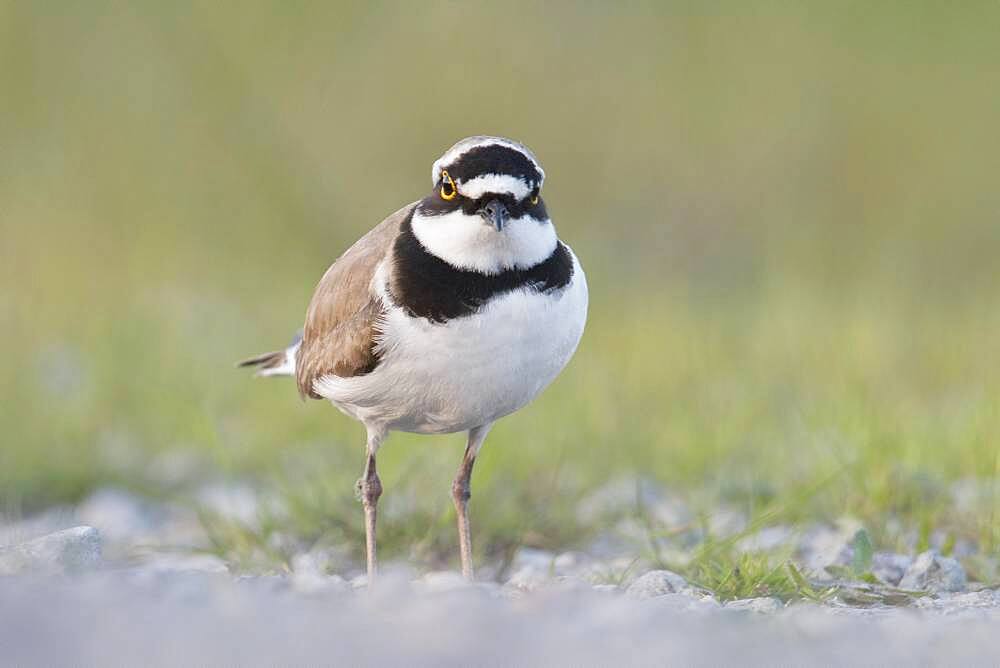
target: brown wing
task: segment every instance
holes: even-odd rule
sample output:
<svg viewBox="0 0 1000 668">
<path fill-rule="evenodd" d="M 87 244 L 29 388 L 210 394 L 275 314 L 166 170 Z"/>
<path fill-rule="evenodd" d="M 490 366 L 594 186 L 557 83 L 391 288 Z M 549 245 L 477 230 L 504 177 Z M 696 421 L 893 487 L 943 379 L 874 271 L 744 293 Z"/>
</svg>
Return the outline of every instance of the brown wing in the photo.
<svg viewBox="0 0 1000 668">
<path fill-rule="evenodd" d="M 319 399 L 313 388 L 314 381 L 323 376 L 331 374 L 343 377 L 362 375 L 373 370 L 378 362 L 374 350 L 377 322 L 383 311 L 383 305 L 372 289 L 372 280 L 377 267 L 390 251 L 401 225 L 415 204 L 410 204 L 391 215 L 354 244 L 329 268 L 317 286 L 306 315 L 302 343 L 296 358 L 296 377 L 300 395 Z"/>
</svg>

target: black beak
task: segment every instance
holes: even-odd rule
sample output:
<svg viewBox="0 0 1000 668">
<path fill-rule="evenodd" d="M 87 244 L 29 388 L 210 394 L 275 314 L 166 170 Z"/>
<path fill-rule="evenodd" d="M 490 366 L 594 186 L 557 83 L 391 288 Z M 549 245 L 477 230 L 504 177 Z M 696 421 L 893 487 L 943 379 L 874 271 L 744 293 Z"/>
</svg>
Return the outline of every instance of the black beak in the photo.
<svg viewBox="0 0 1000 668">
<path fill-rule="evenodd" d="M 490 201 L 481 209 L 478 212 L 485 220 L 493 225 L 497 231 L 502 231 L 509 217 L 509 212 L 504 203 L 499 200 L 495 199 Z"/>
</svg>

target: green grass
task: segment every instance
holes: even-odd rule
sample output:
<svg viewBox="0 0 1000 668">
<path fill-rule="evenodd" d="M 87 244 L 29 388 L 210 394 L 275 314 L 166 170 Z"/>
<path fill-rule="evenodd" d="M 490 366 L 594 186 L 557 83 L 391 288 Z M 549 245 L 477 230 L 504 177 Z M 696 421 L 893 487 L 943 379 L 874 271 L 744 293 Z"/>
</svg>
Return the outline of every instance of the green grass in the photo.
<svg viewBox="0 0 1000 668">
<path fill-rule="evenodd" d="M 283 507 L 252 530 L 207 518 L 218 552 L 249 568 L 269 568 L 288 559 L 282 536 L 308 543 L 360 543 L 361 519 L 352 488 L 363 464 L 361 429 L 325 405 L 299 402 L 290 383 L 255 381 L 231 368 L 232 361 L 282 343 L 299 325 L 312 288 L 333 257 L 381 217 L 426 191 L 429 163 L 452 142 L 474 132 L 508 133 L 530 143 L 547 167 L 546 197 L 561 233 L 585 261 L 592 292 L 590 324 L 575 361 L 541 400 L 493 430 L 472 480 L 477 559 L 505 560 L 522 544 L 554 549 L 583 544 L 605 527 L 580 525 L 574 509 L 581 498 L 618 474 L 649 474 L 706 514 L 722 506 L 794 526 L 852 516 L 864 523 L 877 550 L 929 545 L 936 531 L 980 547 L 969 568 L 989 580 L 1000 545 L 1000 379 L 1000 271 L 995 119 L 1000 115 L 996 4 L 958 9 L 854 3 L 707 10 L 681 3 L 630 7 L 436 4 L 306 8 L 260 2 L 235 12 L 210 4 L 0 3 L 0 343 L 5 352 L 1 388 L 0 505 L 16 515 L 76 499 L 107 483 L 185 499 L 203 476 L 252 479 Z M 455 562 L 449 484 L 464 447 L 460 438 L 393 435 L 378 459 L 387 504 L 379 536 L 386 555 L 437 565 Z M 692 560 L 688 576 L 731 597 L 760 590 L 807 593 L 782 561 L 714 549 Z M 955 503 L 953 485 L 973 479 L 983 490 L 970 506 Z M 489 25 L 505 50 L 467 27 Z M 187 475 L 166 475 L 177 461 L 188 461 Z"/>
</svg>

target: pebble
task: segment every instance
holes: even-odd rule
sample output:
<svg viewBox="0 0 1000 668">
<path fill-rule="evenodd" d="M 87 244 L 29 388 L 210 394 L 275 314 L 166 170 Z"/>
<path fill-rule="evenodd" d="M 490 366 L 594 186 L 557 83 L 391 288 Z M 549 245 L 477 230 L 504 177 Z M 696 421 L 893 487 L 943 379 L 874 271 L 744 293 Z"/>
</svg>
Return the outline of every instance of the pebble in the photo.
<svg viewBox="0 0 1000 668">
<path fill-rule="evenodd" d="M 101 567 L 102 573 L 120 566 L 140 577 L 155 575 L 149 580 L 200 575 L 210 580 L 219 580 L 208 576 L 230 573 L 225 561 L 210 554 L 147 551 L 161 549 L 169 535 L 172 545 L 196 545 L 193 541 L 177 541 L 175 528 L 190 525 L 192 520 L 170 505 L 151 502 L 119 488 L 99 489 L 75 508 L 60 508 L 11 525 L 0 532 L 0 558 L 0 575 L 78 573 Z M 493 582 L 468 583 L 455 571 L 437 571 L 421 576 L 407 574 L 406 586 L 424 593 L 482 589 L 497 597 L 522 597 L 533 591 L 556 592 L 584 590 L 605 594 L 624 593 L 629 599 L 661 599 L 662 606 L 706 606 L 771 615 L 787 608 L 776 598 L 743 599 L 722 604 L 711 596 L 702 596 L 679 573 L 653 569 L 649 562 L 635 559 L 636 544 L 648 545 L 648 527 L 628 515 L 640 506 L 657 523 L 681 522 L 689 513 L 653 481 L 630 479 L 600 490 L 596 497 L 609 503 L 601 512 L 622 513 L 612 526 L 626 556 L 598 559 L 591 550 L 558 553 L 529 547 L 520 548 L 512 562 L 511 574 L 504 586 Z M 930 593 L 935 596 L 914 597 L 910 604 L 951 615 L 955 611 L 984 608 L 1000 610 L 1000 599 L 991 590 L 967 592 L 967 575 L 960 562 L 933 549 L 916 556 L 882 551 L 872 555 L 871 572 L 885 585 Z M 746 551 L 795 549 L 809 572 L 816 573 L 830 565 L 850 565 L 858 522 L 843 519 L 835 526 L 812 526 L 803 531 L 782 525 L 767 527 L 741 540 L 736 546 Z M 274 547 L 291 554 L 291 573 L 276 576 L 284 587 L 299 594 L 314 595 L 367 586 L 364 575 L 348 580 L 333 570 L 352 577 L 350 551 L 332 546 L 295 554 L 304 547 L 290 537 Z M 269 506 L 262 506 L 251 486 L 213 483 L 201 488 L 198 496 L 203 506 L 236 521 L 252 524 Z M 974 582 L 991 582 L 984 574 L 1000 572 L 996 564 L 984 569 L 964 557 Z M 734 531 L 745 519 L 738 513 L 720 516 L 719 525 L 710 531 L 723 533 L 722 524 L 731 523 Z M 692 551 L 673 542 L 661 549 L 681 549 L 666 562 L 682 564 L 682 557 Z M 876 606 L 849 600 L 851 611 L 873 610 Z M 119 546 L 143 543 L 147 552 L 121 551 Z M 626 581 L 635 573 L 644 573 L 627 587 L 606 583 Z M 489 565 L 484 565 L 479 578 L 489 580 Z M 394 572 L 401 573 L 404 566 L 397 565 Z"/>
<path fill-rule="evenodd" d="M 830 566 L 850 566 L 854 552 L 852 544 L 855 536 L 862 527 L 858 521 L 850 518 L 842 518 L 833 526 L 815 526 L 804 534 L 800 542 L 798 551 L 799 559 L 807 572 L 823 578 L 831 573 L 825 569 Z"/>
<path fill-rule="evenodd" d="M 757 597 L 759 598 L 741 599 L 727 602 L 724 606 L 727 609 L 745 611 L 762 614 L 772 614 L 777 612 L 782 609 L 784 605 L 781 600 L 774 597 Z"/>
<path fill-rule="evenodd" d="M 4 665 L 329 665 L 446 665 L 489 662 L 513 665 L 996 665 L 1000 602 L 990 590 L 929 598 L 921 611 L 800 605 L 785 606 L 771 616 L 775 601 L 756 599 L 721 605 L 710 597 L 670 593 L 637 603 L 618 596 L 552 588 L 532 599 L 506 600 L 471 588 L 443 595 L 428 595 L 411 586 L 399 586 L 389 565 L 372 594 L 305 597 L 283 584 L 285 577 L 213 578 L 200 574 L 180 574 L 138 583 L 115 569 L 48 581 L 0 577 L 0 641 Z"/>
<path fill-rule="evenodd" d="M 1000 592 L 988 589 L 978 591 L 958 593 L 945 593 L 935 597 L 920 597 L 916 603 L 917 607 L 942 611 L 946 613 L 973 608 L 997 608 L 1000 604 Z"/>
<path fill-rule="evenodd" d="M 646 573 L 632 582 L 625 592 L 630 598 L 643 599 L 655 598 L 670 594 L 679 594 L 689 589 L 687 581 L 680 575 L 668 570 L 654 570 Z"/>
<path fill-rule="evenodd" d="M 722 609 L 721 604 L 713 597 L 708 595 L 702 596 L 693 596 L 681 593 L 670 593 L 643 600 L 645 605 L 652 606 L 656 609 L 664 611 L 670 610 L 685 613 L 708 614 L 715 613 Z"/>
<path fill-rule="evenodd" d="M 949 557 L 944 557 L 934 550 L 929 550 L 918 555 L 899 582 L 899 588 L 907 590 L 937 592 L 955 592 L 964 590 L 966 585 L 966 575 L 964 569 L 958 561 Z"/>
<path fill-rule="evenodd" d="M 100 532 L 95 528 L 88 526 L 78 526 L 49 534 L 17 545 L 0 548 L 0 575 L 10 575 L 24 573 L 66 574 L 80 572 L 96 568 L 102 562 L 102 544 Z"/>
</svg>

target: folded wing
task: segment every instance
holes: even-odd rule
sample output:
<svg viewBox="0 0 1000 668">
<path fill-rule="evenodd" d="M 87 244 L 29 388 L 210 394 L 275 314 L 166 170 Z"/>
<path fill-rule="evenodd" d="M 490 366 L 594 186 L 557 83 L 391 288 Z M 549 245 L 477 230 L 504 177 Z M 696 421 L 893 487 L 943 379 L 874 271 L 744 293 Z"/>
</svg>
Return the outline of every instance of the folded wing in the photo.
<svg viewBox="0 0 1000 668">
<path fill-rule="evenodd" d="M 391 215 L 348 249 L 327 271 L 317 286 L 307 312 L 302 341 L 296 356 L 295 373 L 300 395 L 320 399 L 314 388 L 315 380 L 327 375 L 350 377 L 371 373 L 379 363 L 375 348 L 378 324 L 385 307 L 374 290 L 373 279 L 378 267 L 391 251 L 401 224 L 415 205 L 410 204 Z"/>
</svg>

